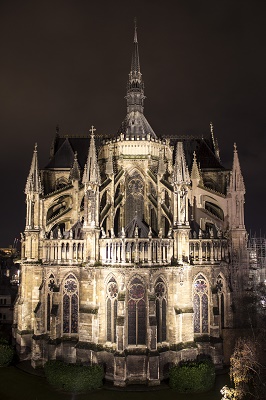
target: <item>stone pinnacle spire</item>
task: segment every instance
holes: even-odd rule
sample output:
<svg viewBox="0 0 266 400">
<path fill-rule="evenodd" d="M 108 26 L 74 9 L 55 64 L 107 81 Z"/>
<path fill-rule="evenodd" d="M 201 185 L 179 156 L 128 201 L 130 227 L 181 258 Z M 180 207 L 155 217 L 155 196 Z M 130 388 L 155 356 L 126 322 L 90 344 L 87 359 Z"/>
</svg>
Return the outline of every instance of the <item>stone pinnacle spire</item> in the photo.
<svg viewBox="0 0 266 400">
<path fill-rule="evenodd" d="M 90 130 L 91 134 L 91 138 L 90 143 L 87 160 L 87 162 L 84 169 L 83 180 L 83 184 L 94 183 L 92 184 L 100 185 L 100 173 L 98 164 L 97 159 L 96 149 L 94 135 L 94 131 L 96 130 L 93 125 Z"/>
<path fill-rule="evenodd" d="M 70 171 L 70 180 L 75 180 L 79 181 L 80 177 L 80 169 L 77 158 L 77 152 L 75 152 L 74 156 L 74 160 L 73 165 Z"/>
<path fill-rule="evenodd" d="M 185 184 L 189 184 L 190 182 L 190 178 L 188 168 L 187 166 L 182 142 L 178 142 L 177 145 L 175 162 L 173 175 L 174 183 L 179 185 L 185 183 Z"/>
<path fill-rule="evenodd" d="M 234 153 L 233 160 L 232 173 L 230 181 L 230 190 L 233 191 L 243 191 L 245 194 L 245 188 L 243 176 L 241 170 L 238 154 L 236 143 L 234 143 Z"/>
<path fill-rule="evenodd" d="M 30 169 L 25 188 L 25 194 L 29 194 L 30 192 L 41 193 L 42 191 L 39 168 L 38 163 L 37 148 L 37 144 L 36 142 L 34 149 L 31 165 Z"/>
</svg>

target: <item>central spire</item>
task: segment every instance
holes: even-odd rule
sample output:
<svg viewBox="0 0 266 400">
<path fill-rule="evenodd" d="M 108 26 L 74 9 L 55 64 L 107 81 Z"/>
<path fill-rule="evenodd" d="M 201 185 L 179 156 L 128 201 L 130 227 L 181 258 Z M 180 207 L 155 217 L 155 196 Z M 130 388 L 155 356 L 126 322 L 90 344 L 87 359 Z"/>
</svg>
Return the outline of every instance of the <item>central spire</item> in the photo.
<svg viewBox="0 0 266 400">
<path fill-rule="evenodd" d="M 143 113 L 143 105 L 145 96 L 144 95 L 144 84 L 142 80 L 142 75 L 140 71 L 139 52 L 138 47 L 137 30 L 136 17 L 133 24 L 135 24 L 134 31 L 134 37 L 132 57 L 131 66 L 131 70 L 129 76 L 127 87 L 127 93 L 126 97 L 127 101 L 127 112 L 136 111 Z"/>
<path fill-rule="evenodd" d="M 119 134 L 124 134 L 128 138 L 133 140 L 137 138 L 146 138 L 150 137 L 157 138 L 155 133 L 148 122 L 143 113 L 144 107 L 144 101 L 145 97 L 144 92 L 144 84 L 140 70 L 139 52 L 138 47 L 137 29 L 136 18 L 134 21 L 134 32 L 133 49 L 131 63 L 131 68 L 128 79 L 127 86 L 127 93 L 125 97 L 127 101 L 127 114 L 119 129 Z"/>
</svg>

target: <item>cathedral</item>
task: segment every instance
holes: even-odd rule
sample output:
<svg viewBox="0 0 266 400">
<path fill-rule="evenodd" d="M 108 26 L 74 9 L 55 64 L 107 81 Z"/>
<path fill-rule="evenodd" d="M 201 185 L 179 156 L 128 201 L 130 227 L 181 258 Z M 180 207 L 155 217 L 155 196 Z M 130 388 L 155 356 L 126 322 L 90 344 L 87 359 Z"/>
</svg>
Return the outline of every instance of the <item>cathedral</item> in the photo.
<svg viewBox="0 0 266 400">
<path fill-rule="evenodd" d="M 26 201 L 26 227 L 21 236 L 21 282 L 14 312 L 13 334 L 20 360 L 30 360 L 34 368 L 41 367 L 49 360 L 59 359 L 69 363 L 103 364 L 106 379 L 118 387 L 137 382 L 157 386 L 168 374 L 170 366 L 184 359 L 194 359 L 199 354 L 209 354 L 218 369 L 225 362 L 226 340 L 230 331 L 237 326 L 235 304 L 243 286 L 247 241 L 244 219 L 244 204 L 245 188 L 236 145 L 232 151 L 232 170 L 226 169 L 221 163 L 218 143 L 211 123 L 208 137 L 174 136 L 161 136 L 154 131 L 144 115 L 144 84 L 140 68 L 137 33 L 135 26 L 131 64 L 126 91 L 126 115 L 116 134 L 107 136 L 99 135 L 93 125 L 86 136 L 65 136 L 57 129 L 51 148 L 49 161 L 43 169 L 39 169 L 37 147 L 35 146 L 25 189 Z"/>
</svg>

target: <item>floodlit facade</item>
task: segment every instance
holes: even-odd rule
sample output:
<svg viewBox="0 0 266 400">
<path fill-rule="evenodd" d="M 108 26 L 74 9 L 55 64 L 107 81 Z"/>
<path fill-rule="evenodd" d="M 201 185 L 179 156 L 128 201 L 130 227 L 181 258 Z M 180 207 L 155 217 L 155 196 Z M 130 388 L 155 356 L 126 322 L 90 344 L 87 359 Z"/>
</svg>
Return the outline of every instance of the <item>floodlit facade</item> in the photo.
<svg viewBox="0 0 266 400">
<path fill-rule="evenodd" d="M 100 363 L 104 366 L 106 377 L 120 387 L 132 382 L 140 382 L 156 385 L 168 374 L 169 366 L 182 359 L 193 358 L 200 353 L 209 354 L 217 366 L 223 365 L 224 344 L 223 339 L 225 331 L 236 326 L 233 303 L 243 288 L 242 279 L 245 269 L 247 235 L 244 224 L 244 201 L 245 189 L 236 146 L 233 151 L 233 170 L 225 169 L 221 163 L 218 144 L 211 125 L 209 137 L 161 136 L 153 130 L 144 115 L 144 86 L 139 61 L 137 32 L 135 27 L 132 60 L 126 93 L 127 113 L 116 135 L 100 137 L 92 125 L 89 137 L 63 136 L 58 129 L 51 149 L 49 162 L 43 170 L 39 169 L 36 145 L 25 189 L 26 199 L 26 226 L 21 238 L 22 245 L 21 283 L 15 308 L 14 335 L 21 359 L 30 359 L 34 367 L 42 366 L 48 359 L 60 359 L 67 362 Z"/>
</svg>

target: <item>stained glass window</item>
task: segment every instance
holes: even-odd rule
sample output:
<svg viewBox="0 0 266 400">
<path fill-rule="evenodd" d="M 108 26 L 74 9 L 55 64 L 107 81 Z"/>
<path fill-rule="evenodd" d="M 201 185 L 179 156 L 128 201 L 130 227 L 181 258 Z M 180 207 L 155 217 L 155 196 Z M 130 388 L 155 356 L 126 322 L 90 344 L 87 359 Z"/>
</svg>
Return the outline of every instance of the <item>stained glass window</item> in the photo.
<svg viewBox="0 0 266 400">
<path fill-rule="evenodd" d="M 134 278 L 129 288 L 128 314 L 128 344 L 138 345 L 139 344 L 146 344 L 146 312 L 145 289 L 143 283 L 138 278 Z"/>
<path fill-rule="evenodd" d="M 194 320 L 194 333 L 209 333 L 209 309 L 208 286 L 206 281 L 204 277 L 200 274 L 194 282 L 193 298 Z"/>
<path fill-rule="evenodd" d="M 117 304 L 118 286 L 114 278 L 111 278 L 108 284 L 107 285 L 107 298 L 106 302 L 107 322 L 107 341 L 116 342 L 116 330 L 117 308 Z"/>
<path fill-rule="evenodd" d="M 157 331 L 157 342 L 160 343 L 166 340 L 166 288 L 164 283 L 161 278 L 159 278 L 156 283 L 155 287 L 156 303 L 156 309 Z"/>
<path fill-rule="evenodd" d="M 78 294 L 78 286 L 77 281 L 74 275 L 70 274 L 65 280 L 63 286 L 63 333 L 67 333 L 71 334 L 74 333 L 78 333 L 78 305 L 79 301 Z"/>
</svg>

